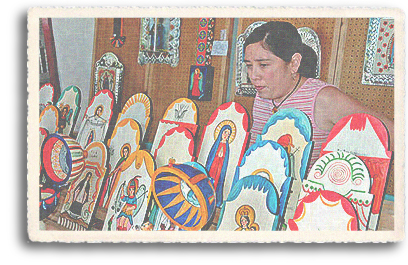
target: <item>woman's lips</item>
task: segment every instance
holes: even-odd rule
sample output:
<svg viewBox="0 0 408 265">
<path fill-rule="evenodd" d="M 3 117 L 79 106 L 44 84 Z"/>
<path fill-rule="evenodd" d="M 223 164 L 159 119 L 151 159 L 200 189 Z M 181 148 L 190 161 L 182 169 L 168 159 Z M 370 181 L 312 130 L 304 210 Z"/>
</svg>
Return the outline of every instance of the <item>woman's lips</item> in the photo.
<svg viewBox="0 0 408 265">
<path fill-rule="evenodd" d="M 264 89 L 266 87 L 264 86 L 255 86 L 255 89 L 258 91 L 260 91 Z"/>
</svg>

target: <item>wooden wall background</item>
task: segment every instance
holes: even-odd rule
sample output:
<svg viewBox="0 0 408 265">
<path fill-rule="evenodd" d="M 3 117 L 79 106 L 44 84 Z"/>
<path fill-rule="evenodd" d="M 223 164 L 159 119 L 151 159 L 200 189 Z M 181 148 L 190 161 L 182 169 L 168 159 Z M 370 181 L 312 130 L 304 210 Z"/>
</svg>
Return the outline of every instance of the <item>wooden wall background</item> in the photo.
<svg viewBox="0 0 408 265">
<path fill-rule="evenodd" d="M 181 18 L 180 55 L 179 63 L 175 68 L 165 64 L 149 64 L 141 66 L 137 63 L 138 59 L 141 18 L 125 18 L 123 24 L 123 33 L 126 38 L 125 45 L 121 48 L 113 48 L 109 41 L 113 31 L 113 18 L 99 18 L 96 22 L 93 66 L 105 52 L 114 52 L 125 67 L 122 98 L 122 108 L 129 97 L 136 93 L 145 92 L 152 100 L 152 118 L 147 141 L 152 142 L 159 122 L 168 106 L 176 99 L 187 96 L 190 66 L 195 64 L 199 18 Z M 321 80 L 339 86 L 343 91 L 359 100 L 364 104 L 383 113 L 392 118 L 394 113 L 394 91 L 392 87 L 372 86 L 361 85 L 361 81 L 367 31 L 369 18 L 351 18 L 347 19 L 331 18 L 278 18 L 275 20 L 287 21 L 298 27 L 310 27 L 317 33 L 320 39 L 322 51 Z M 269 21 L 271 18 L 216 18 L 215 32 L 215 40 L 220 40 L 220 30 L 226 30 L 229 43 L 228 56 L 212 56 L 212 65 L 215 69 L 212 101 L 196 101 L 199 112 L 199 130 L 196 142 L 198 146 L 201 137 L 201 133 L 211 114 L 218 106 L 227 101 L 235 101 L 243 105 L 247 109 L 252 121 L 252 110 L 253 98 L 239 96 L 235 96 L 235 65 L 234 58 L 231 58 L 234 29 L 234 21 L 237 31 L 236 36 L 242 33 L 251 24 L 256 21 Z M 394 194 L 393 181 L 393 167 L 392 165 L 386 192 L 388 194 Z M 233 71 L 231 76 L 229 70 Z"/>
</svg>

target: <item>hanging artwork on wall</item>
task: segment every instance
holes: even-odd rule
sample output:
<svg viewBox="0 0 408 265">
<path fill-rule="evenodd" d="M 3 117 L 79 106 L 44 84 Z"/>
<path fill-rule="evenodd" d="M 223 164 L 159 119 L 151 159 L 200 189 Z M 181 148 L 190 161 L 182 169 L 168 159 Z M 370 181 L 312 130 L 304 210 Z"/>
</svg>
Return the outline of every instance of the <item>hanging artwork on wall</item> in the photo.
<svg viewBox="0 0 408 265">
<path fill-rule="evenodd" d="M 236 45 L 236 71 L 235 73 L 236 95 L 245 96 L 255 97 L 256 93 L 256 89 L 252 84 L 248 75 L 246 64 L 244 62 L 244 52 L 243 48 L 246 38 L 252 33 L 254 29 L 266 23 L 265 21 L 258 21 L 253 23 L 245 29 L 244 33 L 240 34 L 237 38 Z M 299 36 L 301 36 L 302 42 L 312 48 L 317 58 L 316 73 L 315 72 L 316 78 L 320 78 L 321 58 L 321 49 L 320 42 L 319 38 L 317 34 L 313 29 L 306 27 L 302 27 L 298 29 Z"/>
<path fill-rule="evenodd" d="M 115 54 L 111 52 L 106 52 L 108 53 L 103 54 L 101 58 L 97 61 L 95 65 L 94 82 L 94 95 L 100 91 L 106 89 L 110 90 L 113 94 L 115 99 L 115 106 L 120 105 L 122 89 L 123 77 L 124 67 Z"/>
<path fill-rule="evenodd" d="M 151 101 L 150 97 L 142 93 L 137 93 L 128 99 L 124 106 L 122 110 L 119 114 L 117 119 L 117 123 L 126 118 L 131 118 L 135 120 L 139 123 L 141 131 L 141 141 L 143 141 L 146 132 L 150 123 L 151 109 Z"/>
<path fill-rule="evenodd" d="M 308 164 L 311 153 L 312 145 L 312 128 L 311 123 L 306 114 L 299 110 L 291 108 L 287 109 L 281 109 L 271 116 L 267 123 L 265 125 L 261 134 L 259 135 L 257 140 L 272 140 L 283 146 L 288 153 L 290 162 L 293 181 L 291 189 L 291 196 L 288 203 L 287 210 L 287 217 L 292 218 L 297 205 L 298 197 L 301 190 L 302 182 L 305 177 L 306 171 L 308 168 Z"/>
<path fill-rule="evenodd" d="M 100 90 L 92 99 L 88 107 L 85 112 L 85 115 L 82 122 L 76 139 L 79 144 L 84 148 L 90 143 L 95 141 L 104 142 L 105 138 L 112 116 L 114 102 L 113 93 L 109 90 Z"/>
<path fill-rule="evenodd" d="M 222 206 L 220 216 L 217 227 L 217 231 L 276 231 L 279 227 L 279 196 L 276 188 L 270 181 L 263 177 L 256 175 L 250 175 L 239 180 L 232 188 L 226 200 Z"/>
<path fill-rule="evenodd" d="M 109 162 L 108 167 L 109 173 L 105 179 L 101 197 L 99 204 L 102 207 L 107 208 L 111 200 L 114 191 L 119 181 L 119 177 L 124 168 L 129 166 L 136 151 L 138 151 L 140 147 L 140 126 L 135 120 L 127 118 L 117 124 L 112 134 L 111 139 L 108 140 L 107 145 L 109 152 Z"/>
<path fill-rule="evenodd" d="M 211 56 L 212 47 L 214 40 L 214 31 L 216 18 L 200 18 L 199 23 L 197 41 L 196 66 L 211 65 L 211 61 L 212 55 Z"/>
<path fill-rule="evenodd" d="M 53 105 L 54 89 L 54 87 L 49 83 L 47 83 L 42 86 L 41 87 L 39 91 L 39 107 L 40 113 L 49 105 Z"/>
<path fill-rule="evenodd" d="M 368 169 L 372 182 L 370 193 L 374 195 L 374 200 L 369 225 L 369 230 L 375 230 L 377 229 L 381 207 L 383 201 L 386 182 L 392 154 L 389 150 L 389 138 L 388 131 L 380 120 L 368 114 L 360 113 L 347 116 L 338 121 L 332 129 L 326 141 L 322 146 L 321 152 L 321 156 L 328 153 L 338 151 L 344 151 L 355 155 L 362 160 Z"/>
<path fill-rule="evenodd" d="M 61 214 L 58 219 L 58 224 L 59 224 L 71 230 L 76 230 L 83 231 L 88 229 L 95 206 L 100 190 L 106 169 L 107 150 L 104 144 L 100 142 L 94 142 L 89 144 L 86 149 L 88 156 L 86 160 L 84 169 L 78 178 L 73 181 L 69 187 L 61 210 Z"/>
<path fill-rule="evenodd" d="M 199 66 L 195 65 L 190 67 L 190 75 L 188 93 L 188 98 L 201 101 L 211 101 L 212 97 L 213 82 L 214 74 L 214 67 L 209 65 L 205 66 Z"/>
<path fill-rule="evenodd" d="M 151 183 L 151 179 L 155 170 L 155 165 L 152 156 L 146 151 L 142 150 L 138 150 L 131 156 L 132 161 L 128 167 L 122 171 L 119 177 L 118 185 L 113 194 L 112 199 L 107 209 L 107 212 L 103 227 L 103 231 L 133 231 L 141 230 L 144 222 L 151 191 L 150 187 Z"/>
<path fill-rule="evenodd" d="M 116 48 L 119 48 L 123 46 L 127 37 L 123 36 L 123 18 L 114 18 L 113 32 L 113 36 L 110 39 L 112 46 Z"/>
<path fill-rule="evenodd" d="M 311 192 L 322 190 L 331 190 L 347 198 L 352 204 L 357 213 L 359 224 L 359 230 L 367 230 L 368 223 L 369 219 L 374 195 L 369 193 L 371 185 L 371 181 L 368 170 L 363 161 L 354 155 L 349 153 L 338 151 L 338 152 L 330 152 L 318 159 L 311 169 L 306 180 L 303 183 L 303 188 L 299 200 Z"/>
<path fill-rule="evenodd" d="M 58 108 L 59 112 L 58 129 L 58 133 L 66 135 L 70 135 L 74 127 L 79 113 L 81 101 L 81 92 L 79 88 L 75 86 L 69 86 L 62 91 L 61 95 L 56 104 L 57 109 Z"/>
<path fill-rule="evenodd" d="M 187 129 L 183 127 L 175 127 L 166 132 L 163 136 L 158 146 L 154 151 L 154 158 L 158 167 L 176 163 L 181 164 L 179 163 L 189 162 L 194 160 L 194 156 L 195 145 L 193 136 L 191 132 Z"/>
<path fill-rule="evenodd" d="M 180 18 L 142 18 L 139 50 L 138 63 L 142 65 L 149 63 L 163 63 L 168 64 L 173 67 L 177 67 L 179 60 L 179 49 L 180 27 Z"/>
<path fill-rule="evenodd" d="M 176 225 L 182 229 L 195 231 L 199 230 L 208 222 L 215 210 L 215 194 L 214 189 L 208 177 L 200 170 L 192 166 L 185 164 L 175 164 L 171 166 L 165 166 L 157 169 L 154 174 L 152 185 L 154 198 L 161 210 L 166 216 L 170 220 Z"/>
<path fill-rule="evenodd" d="M 209 173 L 209 177 L 213 179 L 216 187 L 217 201 L 217 207 L 220 207 L 222 202 L 227 196 L 231 188 L 234 176 L 236 166 L 238 166 L 245 151 L 249 134 L 248 129 L 248 116 L 247 112 L 243 106 L 234 102 L 229 102 L 221 105 L 214 111 L 202 133 L 201 143 L 197 153 L 198 157 L 197 162 L 205 166 Z"/>
<path fill-rule="evenodd" d="M 390 18 L 370 18 L 369 26 L 368 30 L 364 60 L 362 84 L 369 85 L 394 86 L 394 19 Z"/>
<path fill-rule="evenodd" d="M 58 128 L 59 113 L 57 108 L 56 107 L 52 105 L 48 105 L 48 106 L 44 108 L 40 115 L 39 122 L 39 127 L 42 128 L 46 129 L 49 133 L 53 133 L 57 132 Z"/>
<path fill-rule="evenodd" d="M 294 231 L 358 231 L 358 217 L 351 203 L 348 199 L 333 191 L 327 190 L 322 190 L 320 191 L 316 191 L 309 194 L 300 201 L 293 218 L 289 220 L 288 225 L 289 230 Z"/>
</svg>

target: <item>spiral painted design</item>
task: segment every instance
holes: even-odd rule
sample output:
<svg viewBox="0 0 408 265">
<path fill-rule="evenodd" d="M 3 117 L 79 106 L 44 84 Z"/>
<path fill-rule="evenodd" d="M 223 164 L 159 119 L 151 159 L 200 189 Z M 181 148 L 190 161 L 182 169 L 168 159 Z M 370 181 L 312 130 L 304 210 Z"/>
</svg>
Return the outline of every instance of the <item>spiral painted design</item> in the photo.
<svg viewBox="0 0 408 265">
<path fill-rule="evenodd" d="M 329 164 L 324 174 L 324 175 L 328 175 L 327 176 L 332 183 L 336 185 L 342 185 L 344 184 L 350 179 L 351 175 L 351 167 L 346 163 L 344 163 L 337 161 L 334 162 Z"/>
</svg>

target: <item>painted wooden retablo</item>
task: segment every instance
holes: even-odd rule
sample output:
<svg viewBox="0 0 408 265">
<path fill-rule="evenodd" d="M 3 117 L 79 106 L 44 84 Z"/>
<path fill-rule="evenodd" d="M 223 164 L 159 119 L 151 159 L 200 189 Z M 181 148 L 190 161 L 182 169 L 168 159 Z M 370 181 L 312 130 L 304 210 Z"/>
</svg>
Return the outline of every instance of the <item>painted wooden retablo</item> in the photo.
<svg viewBox="0 0 408 265">
<path fill-rule="evenodd" d="M 94 94 L 101 90 L 108 89 L 113 93 L 115 100 L 115 104 L 117 107 L 120 103 L 122 90 L 123 76 L 124 67 L 115 54 L 111 52 L 106 52 L 108 53 L 103 54 L 100 59 L 96 62 L 95 66 L 94 83 Z"/>
<path fill-rule="evenodd" d="M 278 192 L 279 198 L 279 216 L 283 218 L 286 208 L 289 196 L 291 185 L 293 180 L 290 176 L 290 168 L 288 154 L 284 148 L 279 144 L 270 140 L 265 140 L 263 141 L 259 141 L 249 147 L 242 158 L 240 166 L 237 167 L 234 178 L 233 187 L 235 183 L 246 176 L 255 175 L 263 177 L 273 183 Z"/>
<path fill-rule="evenodd" d="M 73 181 L 69 187 L 62 207 L 60 216 L 58 218 L 57 223 L 71 230 L 83 231 L 88 229 L 96 205 L 96 201 L 98 197 L 106 169 L 107 150 L 105 146 L 102 142 L 93 142 L 88 145 L 86 149 L 88 156 L 86 159 L 84 169 L 78 178 Z"/>
<path fill-rule="evenodd" d="M 327 190 L 319 190 L 311 193 L 302 199 L 300 201 L 293 218 L 288 221 L 288 228 L 292 231 L 358 231 L 358 217 L 350 201 L 343 196 L 333 191 Z"/>
<path fill-rule="evenodd" d="M 79 88 L 75 86 L 69 86 L 63 90 L 60 97 L 57 102 L 56 105 L 59 111 L 58 129 L 58 133 L 66 135 L 70 135 L 74 127 L 79 113 L 81 101 L 81 92 Z"/>
<path fill-rule="evenodd" d="M 99 204 L 102 207 L 107 208 L 111 200 L 114 191 L 119 181 L 119 176 L 124 167 L 128 167 L 132 160 L 131 161 L 132 154 L 139 150 L 140 146 L 140 126 L 135 120 L 127 118 L 118 123 L 115 128 L 110 139 L 108 140 L 107 145 L 109 152 L 108 174 L 103 185 L 101 198 Z"/>
<path fill-rule="evenodd" d="M 40 114 L 45 108 L 46 107 L 50 105 L 53 105 L 54 89 L 54 87 L 49 83 L 47 83 L 42 86 L 41 87 L 39 91 L 39 108 Z"/>
<path fill-rule="evenodd" d="M 144 223 L 151 192 L 151 179 L 154 173 L 155 168 L 154 161 L 150 153 L 144 150 L 138 150 L 131 155 L 128 166 L 123 169 L 120 174 L 118 184 L 114 192 L 108 208 L 103 228 L 104 231 L 137 231 L 142 229 Z"/>
<path fill-rule="evenodd" d="M 321 156 L 329 152 L 340 151 L 350 152 L 360 158 L 366 165 L 372 179 L 372 183 L 370 193 L 374 195 L 374 199 L 372 208 L 372 212 L 369 223 L 369 230 L 376 230 L 378 226 L 379 216 L 381 211 L 381 207 L 384 196 L 385 187 L 392 154 L 389 150 L 389 138 L 387 130 L 381 121 L 371 115 L 360 113 L 347 116 L 341 119 L 332 129 L 326 141 L 322 146 L 321 152 Z"/>
<path fill-rule="evenodd" d="M 185 162 L 189 162 L 194 160 L 194 147 L 195 149 L 194 139 L 192 133 L 187 129 L 183 127 L 175 127 L 166 132 L 162 138 L 156 150 L 154 150 L 154 158 L 158 167 L 164 166 L 170 164 L 180 164 Z"/>
<path fill-rule="evenodd" d="M 76 139 L 80 145 L 84 148 L 88 145 L 93 142 L 104 142 L 107 131 L 112 117 L 114 101 L 113 96 L 111 91 L 107 90 L 101 90 L 93 97 L 88 107 L 85 112 L 85 115 L 83 119 Z"/>
<path fill-rule="evenodd" d="M 290 162 L 293 181 L 291 191 L 291 195 L 288 202 L 285 220 L 291 219 L 297 206 L 298 198 L 301 188 L 303 180 L 305 176 L 312 147 L 312 129 L 310 121 L 305 113 L 299 110 L 291 108 L 279 110 L 271 117 L 265 125 L 262 132 L 258 137 L 257 141 L 264 140 L 272 140 L 278 143 L 284 147 L 288 153 Z"/>
<path fill-rule="evenodd" d="M 197 153 L 198 157 L 197 162 L 205 166 L 214 182 L 214 186 L 216 190 L 217 202 L 217 207 L 220 207 L 223 200 L 228 196 L 233 180 L 236 166 L 238 166 L 244 153 L 249 135 L 248 128 L 248 116 L 247 112 L 243 106 L 234 102 L 229 102 L 223 104 L 216 109 L 211 116 L 202 134 L 201 144 Z"/>
<path fill-rule="evenodd" d="M 175 165 L 160 167 L 155 171 L 152 183 L 152 189 L 154 198 L 160 209 L 170 221 L 183 230 L 199 230 L 208 222 L 215 210 L 215 194 L 213 186 L 206 174 L 200 170 L 192 166 L 184 164 L 173 164 Z"/>
<path fill-rule="evenodd" d="M 183 127 L 191 131 L 194 137 L 198 128 L 197 121 L 198 123 L 198 112 L 196 104 L 192 100 L 185 98 L 179 98 L 170 104 L 164 113 L 163 118 L 159 123 L 151 148 L 151 152 L 154 156 L 154 152 L 157 148 L 160 142 L 164 135 L 171 129 L 177 127 Z"/>
<path fill-rule="evenodd" d="M 279 229 L 279 197 L 277 189 L 269 180 L 262 176 L 255 175 L 251 175 L 243 178 L 236 182 L 232 188 L 226 200 L 222 206 L 220 216 L 217 227 L 217 231 L 274 231 Z"/>
<path fill-rule="evenodd" d="M 58 109 L 55 106 L 51 105 L 46 106 L 40 115 L 39 122 L 39 127 L 42 128 L 46 129 L 49 133 L 56 133 L 58 129 L 58 125 L 59 115 Z"/>
<path fill-rule="evenodd" d="M 361 159 L 354 155 L 346 152 L 339 152 L 328 153 L 317 160 L 311 169 L 306 180 L 303 183 L 303 188 L 300 197 L 301 198 L 312 192 L 320 190 L 331 190 L 343 196 L 352 202 L 353 207 L 356 209 L 358 216 L 360 230 L 367 230 L 373 199 L 373 195 L 369 193 L 371 185 L 371 180 L 367 168 Z"/>
<path fill-rule="evenodd" d="M 128 99 L 123 108 L 117 119 L 117 123 L 126 118 L 131 118 L 135 120 L 140 124 L 141 128 L 141 141 L 143 141 L 150 122 L 151 110 L 151 99 L 146 95 L 142 93 L 137 93 Z"/>
</svg>

